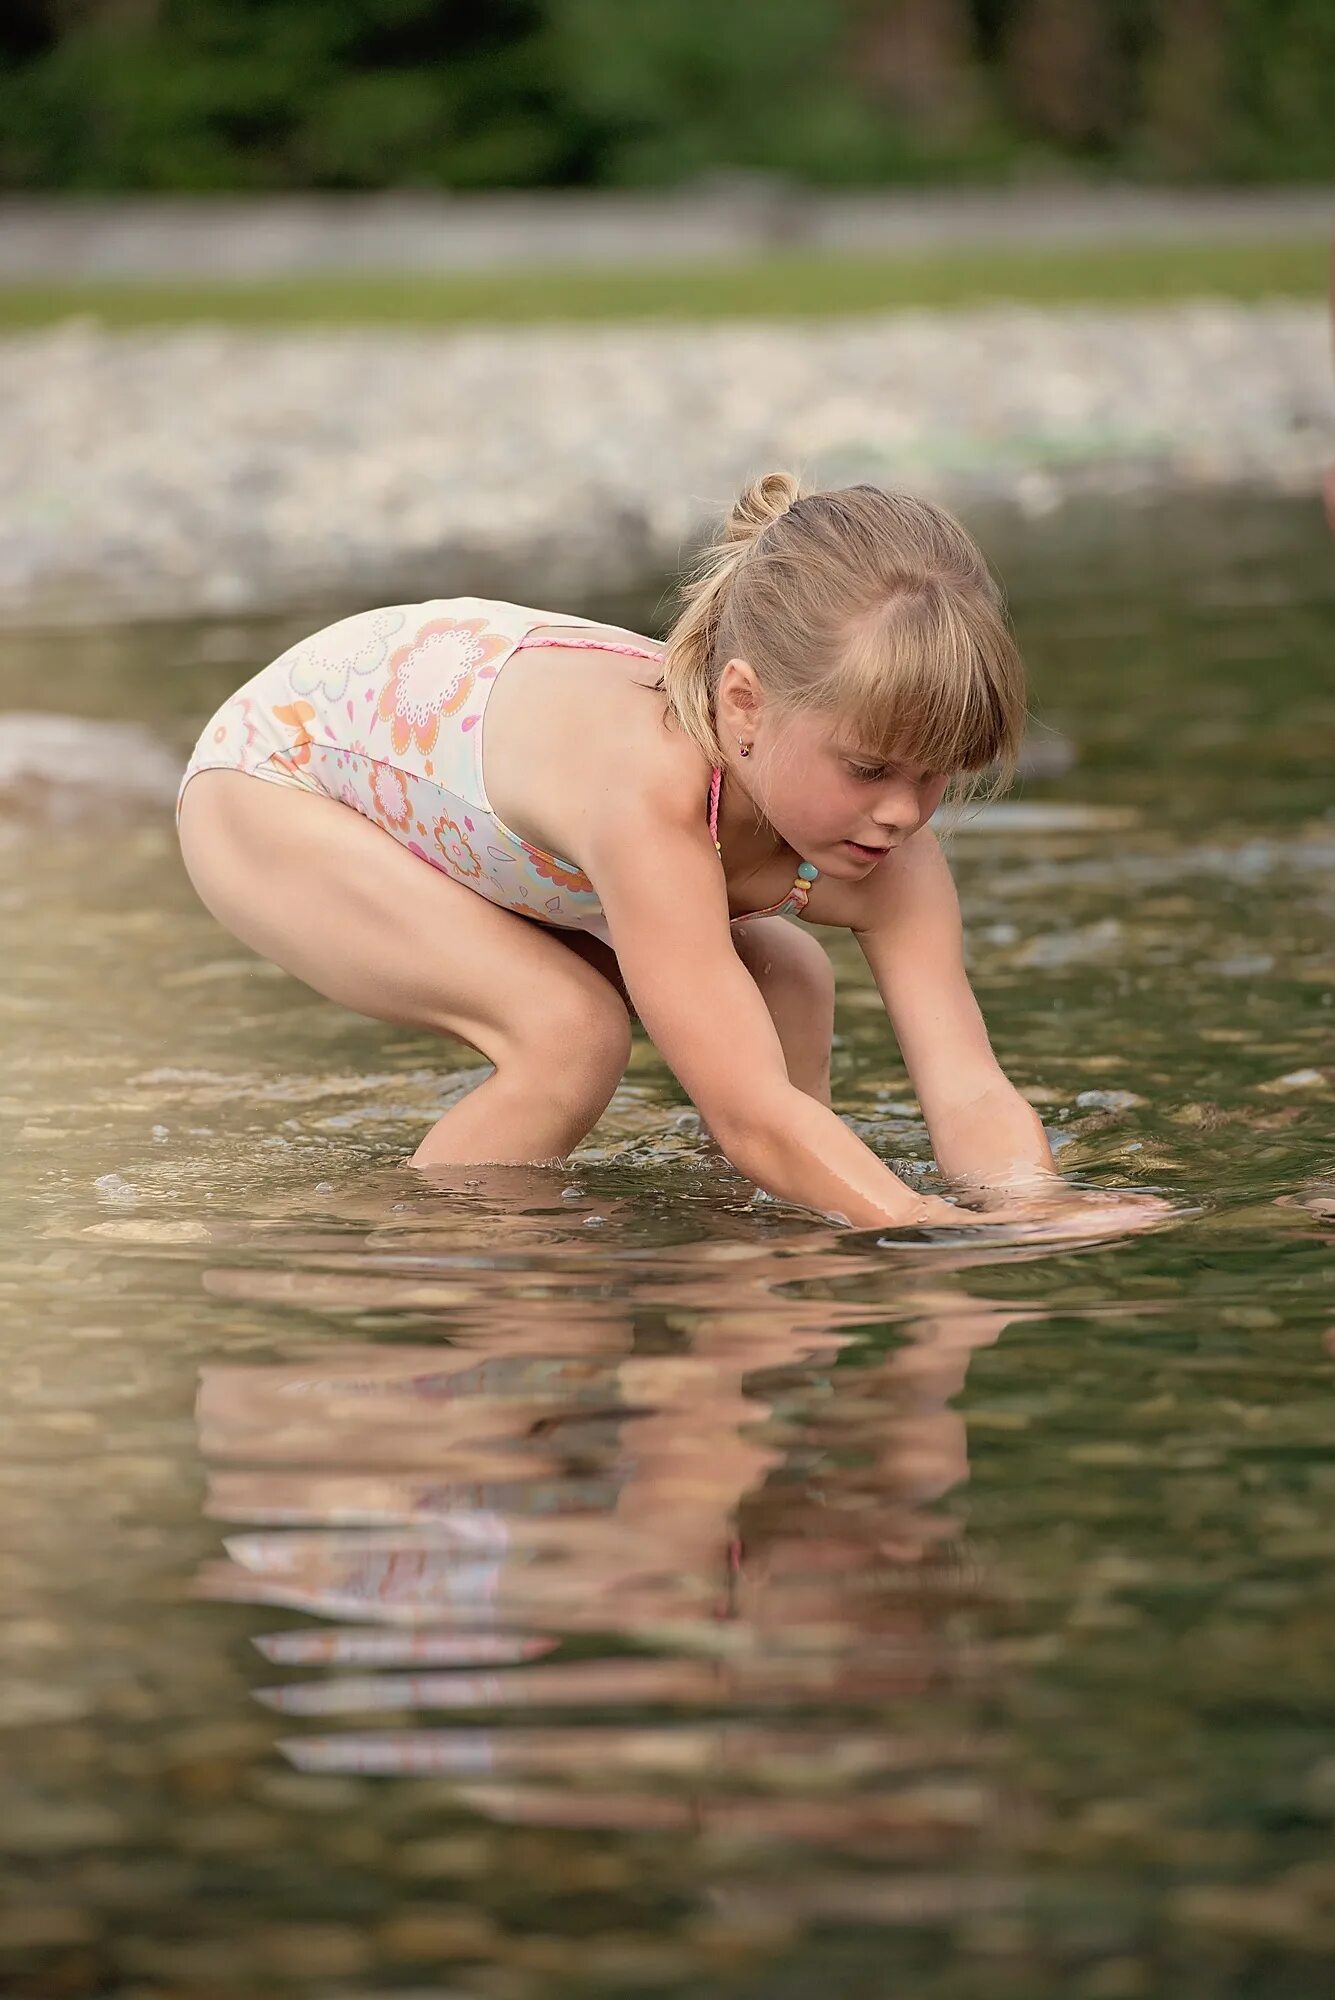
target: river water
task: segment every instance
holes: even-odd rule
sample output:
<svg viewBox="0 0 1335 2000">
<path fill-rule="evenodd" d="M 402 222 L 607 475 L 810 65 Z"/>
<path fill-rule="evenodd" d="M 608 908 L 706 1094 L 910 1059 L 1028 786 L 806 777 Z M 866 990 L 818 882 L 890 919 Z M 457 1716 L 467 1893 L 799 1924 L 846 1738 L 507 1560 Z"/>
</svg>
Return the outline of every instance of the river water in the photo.
<svg viewBox="0 0 1335 2000">
<path fill-rule="evenodd" d="M 1077 504 L 1042 522 L 991 524 L 1043 720 L 1078 746 L 1077 763 L 951 837 L 977 984 L 1002 1062 L 1044 1112 L 1065 1167 L 1092 1185 L 1153 1187 L 1181 1204 L 1175 1228 L 1090 1250 L 898 1244 L 767 1206 L 708 1160 L 665 1069 L 643 1044 L 605 1122 L 569 1167 L 426 1187 L 402 1163 L 445 1098 L 475 1071 L 468 1051 L 348 1016 L 244 953 L 198 906 L 180 868 L 152 747 L 84 733 L 116 775 L 76 806 L 56 774 L 11 783 L 0 854 L 6 944 L 0 1497 L 3 1622 L 0 1991 L 117 2000 L 309 1995 L 311 2000 L 561 2000 L 621 1994 L 1124 2000 L 1326 1994 L 1335 1950 L 1335 1464 L 1331 1456 L 1335 831 L 1330 782 L 1335 581 L 1323 523 L 1309 505 L 1228 499 L 1201 505 Z M 339 604 L 264 620 L 4 636 L 4 707 L 142 724 L 177 764 L 221 695 Z M 841 972 L 837 1104 L 887 1157 L 920 1172 L 929 1149 L 873 993 L 844 940 L 828 940 Z"/>
</svg>

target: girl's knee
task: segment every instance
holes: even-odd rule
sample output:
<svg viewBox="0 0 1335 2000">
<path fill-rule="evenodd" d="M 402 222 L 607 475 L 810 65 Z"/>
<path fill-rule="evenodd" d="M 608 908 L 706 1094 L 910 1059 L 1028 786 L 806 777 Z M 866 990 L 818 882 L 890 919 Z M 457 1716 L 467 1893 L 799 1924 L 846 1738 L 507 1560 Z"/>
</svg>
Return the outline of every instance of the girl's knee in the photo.
<svg viewBox="0 0 1335 2000">
<path fill-rule="evenodd" d="M 547 1094 L 607 1102 L 623 1075 L 630 1057 L 631 1035 L 627 1009 L 609 983 L 591 970 L 587 980 L 560 981 L 535 997 L 536 1005 L 510 1026 L 498 1066 L 529 1071 Z"/>
<path fill-rule="evenodd" d="M 777 919 L 772 930 L 761 935 L 751 934 L 739 948 L 762 993 L 769 997 L 781 996 L 791 1003 L 799 1003 L 807 1010 L 818 1015 L 832 1014 L 835 996 L 835 975 L 830 960 L 817 939 L 808 932 Z"/>
<path fill-rule="evenodd" d="M 832 1014 L 835 1000 L 836 984 L 834 969 L 826 952 L 817 939 L 807 932 L 794 929 L 793 937 L 801 949 L 794 954 L 789 976 L 812 1009 L 824 1014 Z"/>
</svg>

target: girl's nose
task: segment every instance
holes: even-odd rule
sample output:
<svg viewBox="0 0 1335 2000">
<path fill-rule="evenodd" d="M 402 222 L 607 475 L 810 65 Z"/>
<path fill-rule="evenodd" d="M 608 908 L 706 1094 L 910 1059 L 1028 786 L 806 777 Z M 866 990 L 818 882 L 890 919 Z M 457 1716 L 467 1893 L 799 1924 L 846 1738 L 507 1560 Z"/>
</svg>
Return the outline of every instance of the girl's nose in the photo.
<svg viewBox="0 0 1335 2000">
<path fill-rule="evenodd" d="M 873 816 L 878 824 L 888 830 L 910 833 L 916 830 L 923 820 L 923 803 L 917 787 L 901 782 L 887 789 L 880 799 Z"/>
<path fill-rule="evenodd" d="M 916 785 L 906 780 L 900 780 L 886 790 L 874 815 L 879 825 L 911 836 L 930 820 L 940 803 L 948 782 L 944 776 L 932 775 Z"/>
</svg>

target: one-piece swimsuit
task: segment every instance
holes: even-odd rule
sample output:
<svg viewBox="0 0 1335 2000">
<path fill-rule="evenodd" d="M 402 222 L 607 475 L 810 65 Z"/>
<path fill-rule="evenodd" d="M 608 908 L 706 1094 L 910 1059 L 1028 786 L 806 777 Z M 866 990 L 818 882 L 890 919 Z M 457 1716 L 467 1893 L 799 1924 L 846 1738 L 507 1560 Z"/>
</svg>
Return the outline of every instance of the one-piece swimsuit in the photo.
<svg viewBox="0 0 1335 2000">
<path fill-rule="evenodd" d="M 484 775 L 484 725 L 488 699 L 506 662 L 519 650 L 541 646 L 608 651 L 659 663 L 662 651 L 592 637 L 544 635 L 535 628 L 551 625 L 597 628 L 597 621 L 491 599 L 465 596 L 373 609 L 339 620 L 286 650 L 227 699 L 203 728 L 182 778 L 176 806 L 192 776 L 206 769 L 237 769 L 266 781 L 324 794 L 360 812 L 432 867 L 506 909 L 546 924 L 610 937 L 595 885 L 576 863 L 537 847 L 504 823 L 491 803 Z M 816 869 L 806 862 L 783 902 L 749 915 L 796 914 L 804 907 Z M 706 805 L 715 842 L 721 773 L 714 769 Z"/>
</svg>

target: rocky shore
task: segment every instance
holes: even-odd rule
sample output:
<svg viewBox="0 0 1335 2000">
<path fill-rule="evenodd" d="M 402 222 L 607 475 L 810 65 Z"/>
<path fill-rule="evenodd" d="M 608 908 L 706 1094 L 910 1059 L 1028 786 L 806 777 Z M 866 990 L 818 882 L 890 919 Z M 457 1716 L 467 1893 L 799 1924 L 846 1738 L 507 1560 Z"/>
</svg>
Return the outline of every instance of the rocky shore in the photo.
<svg viewBox="0 0 1335 2000">
<path fill-rule="evenodd" d="M 10 625 L 257 610 L 317 597 L 362 601 L 474 591 L 563 604 L 640 586 L 674 569 L 746 476 L 790 464 L 818 484 L 865 478 L 935 494 L 964 509 L 996 501 L 1043 513 L 1077 490 L 1114 494 L 1238 485 L 1314 494 L 1335 451 L 1328 322 L 1318 305 L 1199 302 L 1155 309 L 997 307 L 960 313 L 912 312 L 824 321 L 470 327 L 457 332 L 191 330 L 116 334 L 86 320 L 0 341 L 0 618 Z"/>
</svg>

